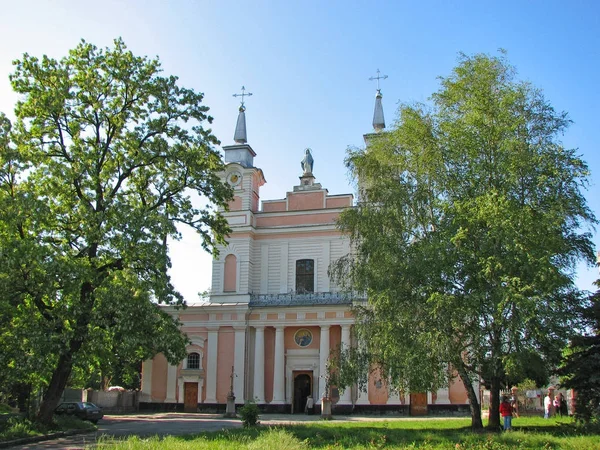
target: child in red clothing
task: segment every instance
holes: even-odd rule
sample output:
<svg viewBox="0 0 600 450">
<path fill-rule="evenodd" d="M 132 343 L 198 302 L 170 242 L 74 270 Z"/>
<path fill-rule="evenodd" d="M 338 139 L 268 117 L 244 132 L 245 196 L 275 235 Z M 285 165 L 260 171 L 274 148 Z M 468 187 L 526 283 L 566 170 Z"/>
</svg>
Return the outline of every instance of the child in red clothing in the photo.
<svg viewBox="0 0 600 450">
<path fill-rule="evenodd" d="M 500 405 L 499 411 L 504 420 L 504 430 L 506 431 L 511 430 L 512 420 L 513 408 L 509 402 L 508 397 L 504 397 L 502 402 Z"/>
</svg>

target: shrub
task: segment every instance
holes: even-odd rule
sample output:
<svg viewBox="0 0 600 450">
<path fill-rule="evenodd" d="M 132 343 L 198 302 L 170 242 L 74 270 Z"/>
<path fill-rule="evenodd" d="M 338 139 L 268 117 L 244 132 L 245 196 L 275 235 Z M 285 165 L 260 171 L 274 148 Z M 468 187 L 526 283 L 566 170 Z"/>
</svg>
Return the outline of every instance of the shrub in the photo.
<svg viewBox="0 0 600 450">
<path fill-rule="evenodd" d="M 249 427 L 256 426 L 259 422 L 258 423 L 259 413 L 259 409 L 255 402 L 248 402 L 243 406 L 238 411 L 244 427 Z"/>
</svg>

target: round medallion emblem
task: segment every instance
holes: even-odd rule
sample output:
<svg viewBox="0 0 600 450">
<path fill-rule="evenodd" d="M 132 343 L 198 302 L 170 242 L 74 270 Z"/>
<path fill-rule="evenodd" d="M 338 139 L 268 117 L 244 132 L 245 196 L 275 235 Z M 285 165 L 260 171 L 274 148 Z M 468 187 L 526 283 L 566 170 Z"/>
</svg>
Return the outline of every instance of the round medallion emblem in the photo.
<svg viewBox="0 0 600 450">
<path fill-rule="evenodd" d="M 299 329 L 295 334 L 294 339 L 297 345 L 301 347 L 305 347 L 309 346 L 312 342 L 313 336 L 312 338 L 312 333 L 307 329 Z"/>
</svg>

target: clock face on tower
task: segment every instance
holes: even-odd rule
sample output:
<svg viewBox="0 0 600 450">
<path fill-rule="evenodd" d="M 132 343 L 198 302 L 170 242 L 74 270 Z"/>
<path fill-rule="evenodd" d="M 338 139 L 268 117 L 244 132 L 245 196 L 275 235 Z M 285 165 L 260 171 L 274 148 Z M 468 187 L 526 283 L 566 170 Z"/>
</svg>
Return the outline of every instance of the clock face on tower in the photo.
<svg viewBox="0 0 600 450">
<path fill-rule="evenodd" d="M 227 182 L 232 186 L 236 186 L 240 184 L 242 179 L 242 176 L 240 172 L 236 171 L 231 171 L 227 176 Z"/>
</svg>

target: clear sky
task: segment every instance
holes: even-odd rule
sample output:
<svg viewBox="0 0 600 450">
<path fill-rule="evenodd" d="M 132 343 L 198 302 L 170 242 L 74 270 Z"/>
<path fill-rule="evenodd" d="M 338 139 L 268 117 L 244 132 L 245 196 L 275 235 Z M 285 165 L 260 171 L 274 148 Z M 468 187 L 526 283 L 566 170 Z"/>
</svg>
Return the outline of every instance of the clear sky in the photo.
<svg viewBox="0 0 600 450">
<path fill-rule="evenodd" d="M 507 49 L 509 61 L 516 66 L 520 78 L 540 87 L 555 109 L 567 111 L 574 123 L 562 139 L 567 147 L 577 148 L 593 173 L 587 196 L 591 209 L 600 217 L 599 86 L 600 78 L 600 1 L 505 0 L 375 1 L 263 0 L 241 1 L 184 0 L 158 1 L 0 0 L 0 110 L 11 116 L 16 99 L 8 82 L 12 61 L 25 53 L 60 58 L 82 38 L 103 48 L 119 35 L 136 55 L 160 56 L 165 73 L 179 76 L 181 85 L 203 92 L 214 119 L 213 130 L 224 146 L 232 143 L 239 102 L 231 96 L 244 85 L 254 95 L 246 101 L 248 142 L 256 152 L 255 165 L 263 169 L 267 182 L 261 191 L 261 199 L 282 198 L 298 181 L 304 148 L 311 147 L 315 161 L 314 172 L 317 180 L 333 194 L 352 192 L 343 162 L 347 147 L 363 145 L 362 134 L 370 132 L 376 85 L 368 80 L 379 69 L 390 78 L 382 82 L 383 102 L 388 127 L 394 121 L 397 102 L 426 101 L 438 87 L 438 76 L 447 76 L 456 63 L 458 52 L 495 54 L 498 48 Z M 184 232 L 182 241 L 172 245 L 173 281 L 189 302 L 197 299 L 196 292 L 209 289 L 211 256 L 204 254 L 194 233 Z M 578 270 L 578 286 L 591 290 L 598 270 L 581 266 Z M 596 232 L 593 239 L 598 247 L 600 238 Z"/>
</svg>

